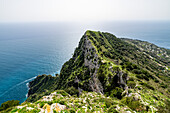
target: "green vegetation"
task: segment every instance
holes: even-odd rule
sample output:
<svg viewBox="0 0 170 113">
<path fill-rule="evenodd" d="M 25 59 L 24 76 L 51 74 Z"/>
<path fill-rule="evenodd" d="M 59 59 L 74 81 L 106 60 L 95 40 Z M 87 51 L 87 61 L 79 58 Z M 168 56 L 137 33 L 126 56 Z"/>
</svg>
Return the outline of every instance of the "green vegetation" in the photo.
<svg viewBox="0 0 170 113">
<path fill-rule="evenodd" d="M 117 97 L 119 99 L 123 98 L 122 97 L 122 95 L 123 89 L 121 88 L 117 87 L 110 92 L 110 97 Z"/>
<path fill-rule="evenodd" d="M 101 94 L 97 94 L 96 92 L 82 92 L 82 94 L 80 97 L 74 96 L 70 96 L 69 94 L 62 90 L 56 90 L 57 95 L 54 95 L 53 100 L 51 101 L 45 101 L 41 99 L 31 104 L 29 103 L 24 103 L 18 107 L 21 107 L 19 108 L 15 107 L 7 112 L 12 113 L 16 112 L 21 113 L 36 113 L 40 112 L 41 109 L 45 110 L 44 105 L 46 104 L 51 105 L 55 103 L 59 103 L 63 105 L 67 106 L 67 108 L 63 110 L 62 109 L 62 113 L 76 113 L 74 112 L 82 113 L 91 112 L 89 113 L 95 112 L 99 112 L 101 113 L 106 112 L 110 113 L 111 112 L 116 113 L 121 112 L 125 112 L 125 108 L 127 112 L 128 111 L 131 111 L 129 107 L 125 105 L 122 105 L 117 99 L 115 100 L 109 97 L 105 97 L 105 96 Z M 52 112 L 57 113 L 54 108 Z M 32 109 L 27 109 L 30 108 Z"/>
<path fill-rule="evenodd" d="M 2 111 L 12 107 L 15 106 L 19 105 L 19 102 L 21 101 L 15 100 L 9 100 L 11 101 L 7 101 L 1 104 L 0 109 L 0 111 Z"/>
<path fill-rule="evenodd" d="M 27 101 L 32 102 L 34 102 L 41 98 L 41 97 L 45 95 L 49 95 L 51 92 L 55 90 L 55 85 L 58 79 L 57 77 L 53 77 L 50 75 L 39 75 L 35 78 L 37 79 L 35 79 L 29 83 L 30 87 L 31 87 L 28 93 L 29 99 L 28 97 Z"/>
<path fill-rule="evenodd" d="M 131 97 L 126 97 L 122 99 L 122 103 L 126 104 L 127 106 L 133 110 L 140 111 L 144 111 L 145 110 L 142 104 L 137 100 L 135 100 Z"/>
<path fill-rule="evenodd" d="M 144 112 L 166 112 L 169 110 L 168 106 L 170 103 L 170 82 L 170 69 L 169 71 L 170 64 L 170 50 L 168 49 L 157 47 L 156 45 L 146 42 L 137 40 L 125 39 L 120 39 L 113 35 L 109 33 L 90 31 L 86 31 L 86 32 L 81 39 L 78 46 L 75 51 L 72 57 L 69 61 L 65 62 L 59 74 L 54 77 L 50 75 L 45 75 L 37 76 L 37 78 L 30 83 L 30 89 L 28 93 L 29 97 L 28 96 L 27 102 L 34 102 L 35 104 L 39 103 L 41 108 L 47 103 L 50 105 L 53 103 L 59 103 L 68 107 L 64 112 L 69 112 L 73 113 L 77 111 L 82 112 L 93 112 L 97 111 L 102 112 L 112 112 L 114 113 L 127 111 Z M 50 102 L 43 102 L 39 101 L 44 95 L 48 95 L 57 90 L 57 94 L 60 94 L 64 97 L 56 97 Z M 40 110 L 34 107 L 36 111 Z M 12 109 L 15 111 L 20 111 L 16 109 Z M 27 110 L 25 107 L 22 111 Z M 72 102 L 74 106 L 70 105 Z M 82 100 L 85 99 L 85 102 Z"/>
</svg>

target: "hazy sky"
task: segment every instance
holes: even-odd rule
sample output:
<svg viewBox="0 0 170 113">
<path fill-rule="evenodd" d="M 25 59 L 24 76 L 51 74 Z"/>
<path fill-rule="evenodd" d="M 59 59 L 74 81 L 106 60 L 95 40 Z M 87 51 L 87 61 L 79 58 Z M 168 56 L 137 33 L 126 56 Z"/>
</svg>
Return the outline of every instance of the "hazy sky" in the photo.
<svg viewBox="0 0 170 113">
<path fill-rule="evenodd" d="M 0 0 L 0 22 L 13 22 L 46 21 L 102 21 L 123 20 L 170 20 L 170 0 Z"/>
</svg>

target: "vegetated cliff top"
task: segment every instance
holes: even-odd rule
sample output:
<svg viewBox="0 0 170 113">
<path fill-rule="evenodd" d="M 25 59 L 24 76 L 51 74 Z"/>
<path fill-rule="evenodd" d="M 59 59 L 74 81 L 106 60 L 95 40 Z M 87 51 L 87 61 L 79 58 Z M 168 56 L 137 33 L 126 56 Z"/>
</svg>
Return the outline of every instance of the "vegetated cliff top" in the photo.
<svg viewBox="0 0 170 113">
<path fill-rule="evenodd" d="M 170 63 L 170 56 L 169 58 L 170 54 L 170 49 L 166 49 L 161 47 L 159 47 L 154 44 L 144 41 L 139 40 L 135 40 L 124 38 L 121 39 L 133 45 L 138 47 L 141 51 L 144 51 L 157 58 L 158 59 L 163 60 L 168 63 Z M 164 59 L 161 59 L 162 58 Z"/>
<path fill-rule="evenodd" d="M 29 84 L 30 88 L 28 93 L 29 97 L 28 96 L 27 102 L 35 102 L 42 98 L 45 95 L 49 95 L 56 90 L 64 90 L 71 95 L 80 97 L 87 92 L 95 92 L 99 95 L 103 95 L 111 99 L 111 101 L 119 102 L 119 105 L 114 106 L 112 103 L 109 107 L 115 109 L 115 112 L 122 112 L 116 108 L 121 106 L 121 104 L 128 107 L 130 113 L 134 111 L 139 112 L 153 112 L 151 111 L 165 112 L 169 111 L 169 105 L 170 97 L 169 93 L 170 89 L 169 84 L 170 76 L 170 62 L 169 60 L 170 56 L 169 49 L 161 48 L 153 44 L 146 42 L 136 40 L 126 39 L 119 39 L 114 35 L 109 33 L 92 31 L 88 30 L 82 37 L 72 57 L 65 63 L 63 65 L 59 75 L 58 74 L 54 77 L 48 75 L 36 76 L 38 77 Z M 88 107 L 86 108 L 92 112 L 97 111 L 93 105 L 87 102 Z M 76 111 L 78 106 L 74 105 L 71 109 L 70 106 L 65 111 L 72 109 Z M 106 113 L 109 109 L 107 109 L 102 108 Z M 62 103 L 67 106 L 70 103 Z M 84 104 L 79 103 L 81 108 Z M 61 99 L 56 102 L 60 103 Z M 105 102 L 102 104 L 107 106 Z"/>
</svg>

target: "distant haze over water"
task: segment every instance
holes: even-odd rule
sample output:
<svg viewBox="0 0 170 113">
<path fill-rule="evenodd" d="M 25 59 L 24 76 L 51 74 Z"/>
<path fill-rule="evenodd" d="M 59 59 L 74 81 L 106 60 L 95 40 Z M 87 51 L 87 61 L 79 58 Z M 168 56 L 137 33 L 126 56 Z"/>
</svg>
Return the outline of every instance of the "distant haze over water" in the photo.
<svg viewBox="0 0 170 113">
<path fill-rule="evenodd" d="M 68 60 L 72 55 L 74 51 L 75 47 L 77 47 L 79 41 L 82 36 L 86 30 L 94 30 L 98 31 L 109 32 L 121 38 L 129 38 L 142 40 L 150 42 L 162 47 L 170 49 L 170 22 L 144 22 L 140 21 L 136 22 L 130 22 L 116 21 L 118 22 L 96 23 L 88 23 L 84 24 L 80 23 L 51 23 L 53 22 L 45 23 L 0 23 L 0 85 L 0 104 L 8 100 L 16 99 L 21 101 L 21 102 L 25 101 L 28 88 L 26 84 L 40 74 L 49 74 L 54 75 L 59 72 L 64 62 Z"/>
</svg>

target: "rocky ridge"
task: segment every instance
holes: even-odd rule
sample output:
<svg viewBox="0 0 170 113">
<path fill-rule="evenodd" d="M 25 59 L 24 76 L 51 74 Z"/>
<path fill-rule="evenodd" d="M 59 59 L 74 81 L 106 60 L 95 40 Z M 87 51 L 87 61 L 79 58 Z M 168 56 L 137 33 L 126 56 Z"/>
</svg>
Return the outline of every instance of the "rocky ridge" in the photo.
<svg viewBox="0 0 170 113">
<path fill-rule="evenodd" d="M 169 77 L 170 70 L 169 69 L 170 65 L 167 56 L 170 56 L 168 49 L 160 48 L 160 52 L 154 52 L 156 46 L 148 47 L 153 44 L 143 42 L 125 39 L 120 39 L 113 35 L 109 33 L 90 31 L 88 29 L 82 37 L 77 48 L 76 48 L 72 58 L 63 65 L 59 75 L 57 74 L 55 78 L 50 75 L 40 75 L 34 80 L 30 84 L 29 96 L 25 104 L 29 105 L 31 101 L 34 105 L 36 109 L 37 103 L 48 103 L 47 107 L 52 104 L 58 104 L 65 105 L 66 107 L 64 112 L 71 112 L 70 110 L 77 112 L 81 111 L 83 112 L 128 112 L 126 113 L 135 112 L 165 112 L 169 111 L 169 103 L 170 105 L 169 92 L 170 91 L 169 82 L 170 78 Z M 49 100 L 51 101 L 45 102 L 44 98 L 49 96 L 55 92 L 63 96 L 56 95 Z M 79 101 L 77 102 L 71 101 L 75 99 Z M 84 104 L 83 99 L 88 101 Z M 97 100 L 92 99 L 97 96 Z M 82 109 L 86 107 L 86 111 Z M 168 67 L 163 69 L 163 66 Z M 89 94 L 94 96 L 89 97 Z M 60 98 L 57 101 L 56 98 Z M 107 105 L 108 102 L 111 105 Z M 20 111 L 18 108 L 16 111 Z"/>
</svg>

